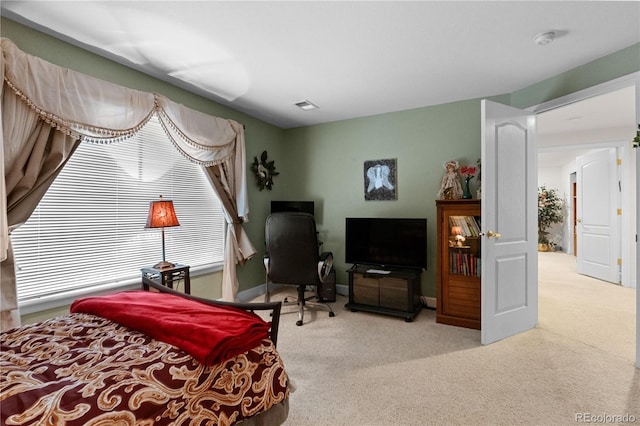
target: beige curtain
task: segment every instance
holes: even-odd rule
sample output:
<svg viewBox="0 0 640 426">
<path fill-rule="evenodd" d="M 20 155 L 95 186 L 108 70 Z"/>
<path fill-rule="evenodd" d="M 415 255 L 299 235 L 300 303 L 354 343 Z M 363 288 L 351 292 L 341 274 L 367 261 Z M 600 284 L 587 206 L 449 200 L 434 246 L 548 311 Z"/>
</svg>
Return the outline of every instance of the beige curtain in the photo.
<svg viewBox="0 0 640 426">
<path fill-rule="evenodd" d="M 255 250 L 242 226 L 247 219 L 247 211 L 239 208 L 247 205 L 246 185 L 238 185 L 243 182 L 236 177 L 246 175 L 244 167 L 240 170 L 236 167 L 235 174 L 233 164 L 245 158 L 244 144 L 241 144 L 243 150 L 237 149 L 235 162 L 231 159 L 205 168 L 211 183 L 222 204 L 227 224 L 225 247 L 225 259 L 223 271 L 223 282 L 232 284 L 222 288 L 222 299 L 232 301 L 237 300 L 237 294 L 239 285 L 236 274 L 236 263 L 243 263 L 255 254 Z M 237 122 L 232 122 L 232 126 L 238 131 L 240 126 Z M 245 164 L 244 159 L 241 164 Z"/>
<path fill-rule="evenodd" d="M 235 121 L 216 118 L 200 113 L 188 110 L 184 106 L 170 102 L 167 98 L 157 97 L 160 121 L 169 136 L 184 155 L 204 167 L 211 183 L 222 204 L 227 224 L 223 273 L 222 299 L 228 301 L 236 301 L 239 285 L 236 272 L 236 264 L 242 264 L 256 253 L 241 223 L 248 221 L 248 197 L 246 187 L 246 158 L 243 126 Z M 216 138 L 206 137 L 215 134 Z"/>
<path fill-rule="evenodd" d="M 68 135 L 57 131 L 40 119 L 36 113 L 23 102 L 11 90 L 3 90 L 2 104 L 4 188 L 3 214 L 7 221 L 7 233 L 28 219 L 40 200 L 72 153 L 79 141 Z M 20 324 L 17 302 L 14 259 L 8 235 L 3 233 L 3 239 L 6 244 L 3 255 L 4 259 L 0 265 L 1 307 L 0 311 L 1 319 L 0 329 L 5 330 Z"/>
<path fill-rule="evenodd" d="M 80 141 L 109 143 L 128 138 L 145 125 L 153 114 L 157 114 L 168 136 L 180 152 L 193 162 L 208 167 L 225 167 L 225 173 L 219 175 L 226 181 L 213 187 L 225 188 L 225 196 L 230 202 L 223 202 L 228 219 L 227 246 L 238 249 L 225 251 L 225 270 L 223 276 L 223 292 L 226 300 L 236 299 L 238 285 L 234 266 L 251 257 L 255 251 L 240 224 L 247 220 L 248 210 L 246 191 L 244 128 L 234 121 L 210 116 L 190 109 L 159 95 L 129 89 L 60 67 L 20 51 L 12 41 L 2 38 L 0 42 L 2 50 L 2 128 L 0 134 L 2 145 L 2 170 L 0 216 L 0 245 L 2 305 L 2 317 L 15 317 L 15 278 L 8 231 L 26 220 L 39 200 Z"/>
<path fill-rule="evenodd" d="M 2 119 L 2 111 L 0 111 L 0 262 L 6 260 L 8 256 L 9 243 L 8 232 L 5 236 L 4 229 L 8 230 L 8 224 L 6 210 L 6 190 L 4 174 L 4 143 Z M 4 55 L 0 55 L 0 102 L 1 102 L 4 96 Z M 1 278 L 2 276 L 0 270 L 0 286 L 2 283 Z M 3 105 L 0 103 L 0 109 Z"/>
</svg>

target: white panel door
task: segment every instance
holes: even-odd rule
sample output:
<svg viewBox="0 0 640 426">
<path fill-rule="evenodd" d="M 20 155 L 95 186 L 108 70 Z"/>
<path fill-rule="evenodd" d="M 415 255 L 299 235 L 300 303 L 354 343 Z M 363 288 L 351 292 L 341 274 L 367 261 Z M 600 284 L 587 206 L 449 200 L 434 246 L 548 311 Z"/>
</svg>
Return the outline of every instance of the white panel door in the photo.
<svg viewBox="0 0 640 426">
<path fill-rule="evenodd" d="M 538 322 L 537 245 L 537 159 L 535 141 L 535 114 L 515 108 L 483 100 L 482 104 L 482 156 L 483 178 L 481 182 L 482 229 L 484 234 L 482 239 L 481 330 L 481 343 L 488 344 L 533 328 Z"/>
<path fill-rule="evenodd" d="M 640 369 L 640 268 L 637 267 L 640 265 L 640 242 L 636 235 L 636 315 L 636 367 Z M 635 149 L 636 161 L 636 200 L 640 200 L 640 171 L 638 171 L 638 167 L 640 167 L 640 147 Z M 636 90 L 636 113 L 639 118 L 640 123 L 640 82 L 639 80 Z M 636 229 L 640 231 L 640 214 L 637 214 L 636 221 Z M 640 203 L 637 201 L 637 207 Z"/>
<path fill-rule="evenodd" d="M 614 283 L 620 283 L 620 275 L 618 261 L 621 255 L 620 239 L 621 217 L 618 213 L 620 206 L 620 196 L 619 181 L 617 173 L 616 148 L 601 149 L 576 158 L 577 168 L 577 211 L 577 273 Z"/>
</svg>

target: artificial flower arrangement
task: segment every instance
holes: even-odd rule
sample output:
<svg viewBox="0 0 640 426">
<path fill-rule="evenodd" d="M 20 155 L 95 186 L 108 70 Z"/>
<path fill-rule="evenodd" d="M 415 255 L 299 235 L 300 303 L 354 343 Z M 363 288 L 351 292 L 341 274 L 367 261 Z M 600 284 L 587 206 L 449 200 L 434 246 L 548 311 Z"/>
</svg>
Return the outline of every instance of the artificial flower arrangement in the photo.
<svg viewBox="0 0 640 426">
<path fill-rule="evenodd" d="M 477 166 L 463 166 L 460 168 L 460 172 L 465 178 L 465 180 L 469 180 L 474 177 L 477 170 Z"/>
<path fill-rule="evenodd" d="M 475 175 L 478 170 L 477 166 L 462 166 L 460 169 L 460 173 L 464 178 L 465 186 L 464 184 L 462 199 L 471 199 L 472 197 L 469 187 L 469 182 Z"/>
</svg>

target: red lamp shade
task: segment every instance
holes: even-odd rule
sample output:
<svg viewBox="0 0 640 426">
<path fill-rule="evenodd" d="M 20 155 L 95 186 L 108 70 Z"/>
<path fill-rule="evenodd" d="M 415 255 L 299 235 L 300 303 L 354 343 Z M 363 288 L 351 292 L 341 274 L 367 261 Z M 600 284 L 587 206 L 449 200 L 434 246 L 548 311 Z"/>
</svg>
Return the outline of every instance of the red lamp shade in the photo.
<svg viewBox="0 0 640 426">
<path fill-rule="evenodd" d="M 158 201 L 151 201 L 149 205 L 149 209 L 147 221 L 145 228 L 158 228 L 178 226 L 180 225 L 175 212 L 172 200 L 163 200 L 162 198 Z"/>
<path fill-rule="evenodd" d="M 161 195 L 159 200 L 150 202 L 147 222 L 145 228 L 162 228 L 162 261 L 155 265 L 154 268 L 159 269 L 170 268 L 176 265 L 165 260 L 165 243 L 164 228 L 178 226 L 180 225 L 177 218 L 172 201 L 170 200 L 163 200 Z"/>
</svg>

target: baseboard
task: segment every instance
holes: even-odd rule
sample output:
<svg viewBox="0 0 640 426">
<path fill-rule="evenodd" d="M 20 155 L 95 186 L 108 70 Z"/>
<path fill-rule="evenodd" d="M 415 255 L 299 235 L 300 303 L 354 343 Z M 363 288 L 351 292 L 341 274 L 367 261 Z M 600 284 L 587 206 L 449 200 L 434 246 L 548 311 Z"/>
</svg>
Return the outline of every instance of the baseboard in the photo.
<svg viewBox="0 0 640 426">
<path fill-rule="evenodd" d="M 421 296 L 420 298 L 423 305 L 427 307 L 432 309 L 436 309 L 437 305 L 437 299 L 433 297 Z"/>
<path fill-rule="evenodd" d="M 247 290 L 243 290 L 238 293 L 238 300 L 241 302 L 248 302 L 256 298 L 265 294 L 266 290 L 265 284 L 261 284 Z M 336 284 L 336 293 L 348 297 L 348 285 Z M 271 289 L 276 289 L 282 287 L 288 287 L 281 284 L 271 284 Z"/>
<path fill-rule="evenodd" d="M 241 302 L 247 302 L 265 294 L 265 284 L 261 284 L 247 290 L 244 290 L 238 293 L 238 300 Z M 427 307 L 427 308 L 436 309 L 437 303 L 437 299 L 434 297 L 421 296 L 420 299 L 423 305 Z M 349 293 L 349 289 L 348 285 L 340 284 L 336 284 L 336 293 L 343 296 L 348 297 Z M 275 289 L 285 286 L 280 284 L 271 284 L 271 288 Z"/>
<path fill-rule="evenodd" d="M 237 296 L 239 302 L 249 302 L 260 296 L 265 294 L 265 283 L 258 285 L 247 290 L 243 290 L 239 292 Z M 274 288 L 280 287 L 277 285 L 273 285 Z"/>
<path fill-rule="evenodd" d="M 349 295 L 349 289 L 348 285 L 336 284 L 336 293 L 346 297 L 350 296 Z"/>
</svg>

